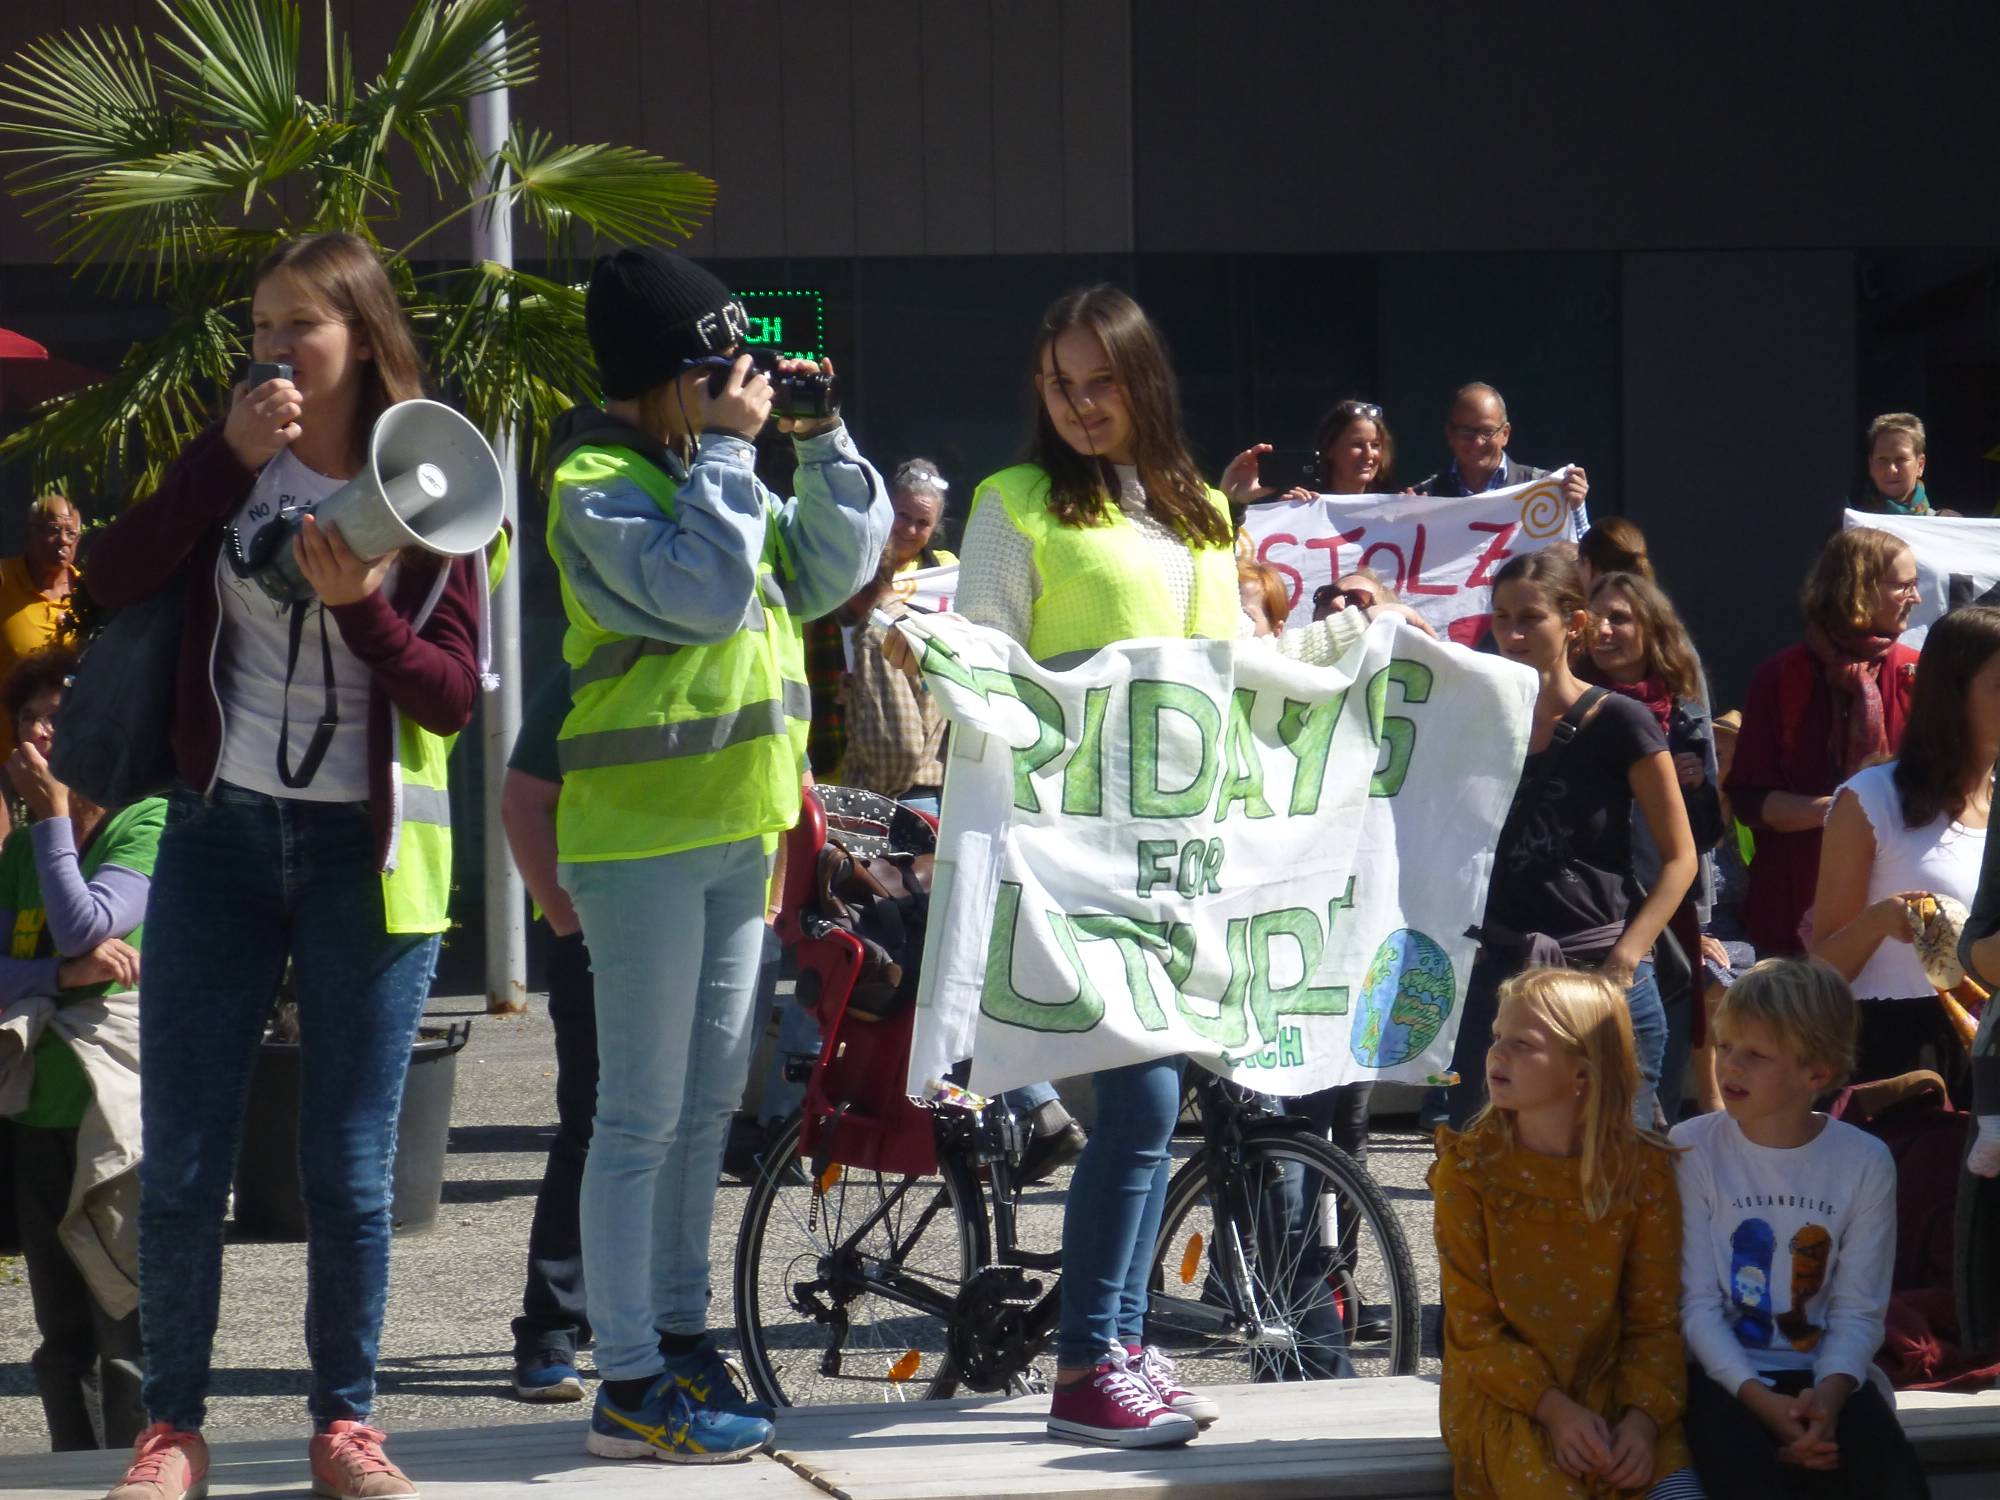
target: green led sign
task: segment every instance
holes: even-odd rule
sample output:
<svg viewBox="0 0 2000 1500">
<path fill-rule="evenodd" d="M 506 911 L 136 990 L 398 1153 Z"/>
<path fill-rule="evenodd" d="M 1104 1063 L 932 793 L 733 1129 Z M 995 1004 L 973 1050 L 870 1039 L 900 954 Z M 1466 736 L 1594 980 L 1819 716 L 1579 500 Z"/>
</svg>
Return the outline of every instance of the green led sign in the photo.
<svg viewBox="0 0 2000 1500">
<path fill-rule="evenodd" d="M 748 324 L 746 344 L 770 348 L 783 357 L 816 360 L 826 356 L 824 295 L 816 290 L 779 290 L 739 291 L 735 294 L 744 306 Z"/>
</svg>

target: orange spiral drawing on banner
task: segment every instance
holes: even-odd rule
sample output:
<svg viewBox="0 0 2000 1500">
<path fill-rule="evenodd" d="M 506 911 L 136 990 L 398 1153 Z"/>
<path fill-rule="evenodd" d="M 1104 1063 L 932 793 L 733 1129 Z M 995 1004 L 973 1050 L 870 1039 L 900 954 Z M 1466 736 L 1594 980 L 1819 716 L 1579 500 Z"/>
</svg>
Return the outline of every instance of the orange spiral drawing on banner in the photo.
<svg viewBox="0 0 2000 1500">
<path fill-rule="evenodd" d="M 1523 535 L 1531 539 L 1544 540 L 1560 536 L 1567 527 L 1569 508 L 1558 481 L 1551 479 L 1533 486 L 1521 495 L 1521 528 Z"/>
</svg>

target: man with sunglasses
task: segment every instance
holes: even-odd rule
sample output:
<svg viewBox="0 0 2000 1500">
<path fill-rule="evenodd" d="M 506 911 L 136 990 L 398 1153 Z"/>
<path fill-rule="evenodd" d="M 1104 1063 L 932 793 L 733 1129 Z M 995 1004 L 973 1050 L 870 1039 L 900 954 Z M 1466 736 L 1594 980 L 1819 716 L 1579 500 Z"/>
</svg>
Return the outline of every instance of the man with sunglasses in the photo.
<svg viewBox="0 0 2000 1500">
<path fill-rule="evenodd" d="M 1447 468 L 1414 485 L 1414 494 L 1462 497 L 1526 483 L 1546 476 L 1550 472 L 1511 460 L 1505 451 L 1512 432 L 1505 402 L 1498 390 L 1484 382 L 1474 382 L 1458 389 L 1447 417 L 1445 436 L 1455 459 Z M 1564 498 L 1577 516 L 1579 530 L 1589 528 L 1585 504 L 1589 486 L 1584 468 L 1572 465 L 1563 481 Z"/>
</svg>

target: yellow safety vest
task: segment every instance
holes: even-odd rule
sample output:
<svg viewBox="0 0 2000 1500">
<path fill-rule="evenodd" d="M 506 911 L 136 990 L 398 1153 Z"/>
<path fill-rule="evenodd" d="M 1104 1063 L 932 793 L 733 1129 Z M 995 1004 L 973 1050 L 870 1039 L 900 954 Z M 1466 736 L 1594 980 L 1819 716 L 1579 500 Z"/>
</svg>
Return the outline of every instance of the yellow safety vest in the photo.
<svg viewBox="0 0 2000 1500">
<path fill-rule="evenodd" d="M 578 447 L 563 459 L 550 485 L 549 536 L 569 623 L 562 650 L 570 668 L 573 704 L 557 739 L 563 782 L 557 813 L 558 856 L 570 862 L 641 858 L 781 832 L 797 823 L 810 712 L 801 625 L 781 581 L 795 576 L 776 525 L 769 525 L 747 626 L 718 644 L 679 644 L 609 631 L 591 617 L 571 588 L 555 539 L 565 492 L 578 485 L 599 488 L 625 480 L 640 487 L 672 519 L 679 485 L 652 461 L 608 441 Z"/>
<path fill-rule="evenodd" d="M 435 735 L 390 705 L 397 757 L 392 770 L 392 804 L 389 860 L 382 877 L 386 931 L 401 934 L 440 933 L 447 928 L 452 862 L 451 814 L 448 778 L 449 756 L 458 736 Z M 510 558 L 509 537 L 503 529 L 487 550 L 487 583 L 490 594 L 504 575 Z"/>
<path fill-rule="evenodd" d="M 1194 576 L 1191 604 L 1187 617 L 1174 608 L 1153 550 L 1135 544 L 1136 530 L 1119 506 L 1105 498 L 1106 525 L 1065 526 L 1049 511 L 1049 476 L 1038 466 L 1024 463 L 985 479 L 975 493 L 974 508 L 993 500 L 1003 505 L 1012 524 L 1032 542 L 1041 591 L 1035 602 L 1028 651 L 1039 661 L 1119 642 L 1147 638 L 1235 638 L 1241 609 L 1234 549 L 1230 544 L 1190 545 Z M 1226 521 L 1229 515 L 1226 497 L 1211 488 L 1209 498 Z"/>
</svg>

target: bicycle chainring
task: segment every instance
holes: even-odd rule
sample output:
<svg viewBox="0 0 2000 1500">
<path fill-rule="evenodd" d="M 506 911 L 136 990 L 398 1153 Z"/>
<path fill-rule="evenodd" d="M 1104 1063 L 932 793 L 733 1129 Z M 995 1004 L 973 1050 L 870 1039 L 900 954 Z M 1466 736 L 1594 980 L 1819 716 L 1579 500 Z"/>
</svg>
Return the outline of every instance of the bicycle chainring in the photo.
<svg viewBox="0 0 2000 1500">
<path fill-rule="evenodd" d="M 970 1390 L 983 1393 L 1011 1390 L 1028 1372 L 1046 1342 L 1048 1330 L 1031 1327 L 1032 1315 L 1041 1297 L 1042 1284 L 1014 1266 L 988 1266 L 965 1283 L 956 1298 L 947 1342 L 959 1380 Z"/>
</svg>

